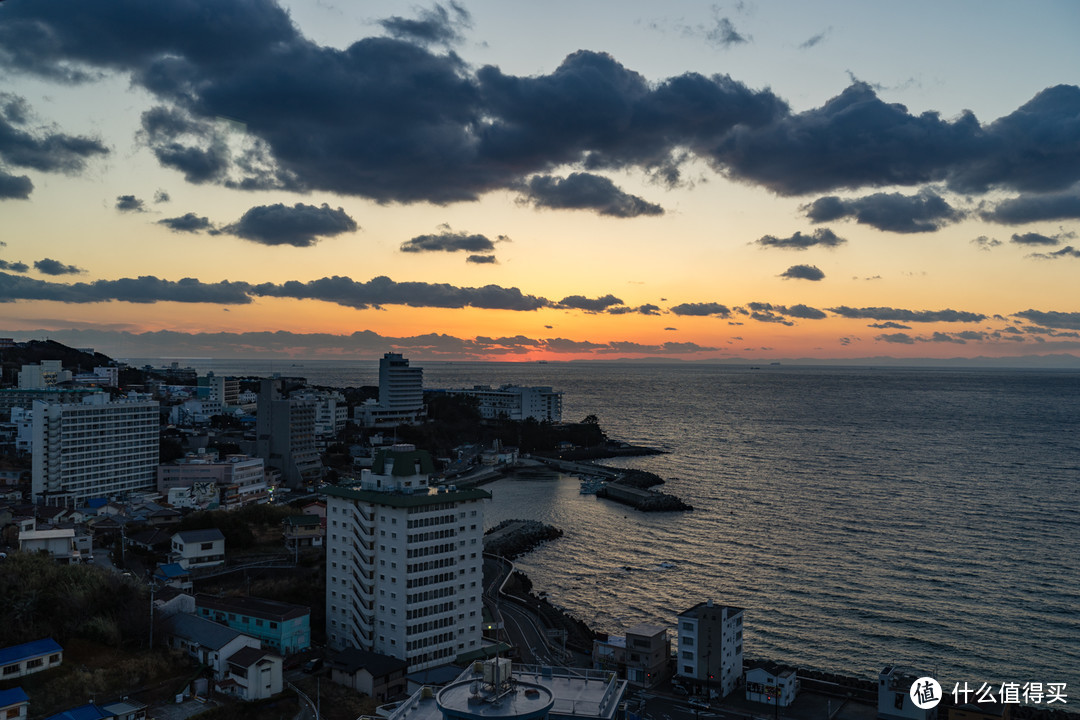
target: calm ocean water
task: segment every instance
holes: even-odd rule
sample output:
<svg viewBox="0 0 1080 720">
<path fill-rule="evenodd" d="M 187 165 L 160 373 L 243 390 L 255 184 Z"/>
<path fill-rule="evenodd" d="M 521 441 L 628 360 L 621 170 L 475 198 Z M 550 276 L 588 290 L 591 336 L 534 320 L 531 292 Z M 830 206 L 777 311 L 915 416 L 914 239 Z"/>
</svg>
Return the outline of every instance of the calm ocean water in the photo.
<svg viewBox="0 0 1080 720">
<path fill-rule="evenodd" d="M 644 514 L 579 492 L 577 480 L 548 472 L 494 482 L 485 524 L 525 515 L 561 527 L 566 535 L 521 559 L 518 565 L 557 603 L 601 631 L 618 632 L 639 621 L 674 626 L 676 613 L 705 599 L 746 608 L 745 654 L 871 678 L 886 664 L 901 663 L 933 674 L 949 689 L 954 682 L 1065 682 L 1080 695 L 1080 372 L 1050 372 L 700 366 L 696 365 L 415 363 L 423 365 L 427 388 L 505 383 L 551 385 L 564 392 L 564 419 L 577 420 L 593 412 L 611 437 L 668 450 L 661 456 L 609 462 L 653 471 L 668 480 L 665 488 L 696 507 L 689 513 Z M 359 364 L 207 361 L 191 364 L 229 374 L 301 374 L 317 385 L 377 385 L 377 362 Z"/>
</svg>

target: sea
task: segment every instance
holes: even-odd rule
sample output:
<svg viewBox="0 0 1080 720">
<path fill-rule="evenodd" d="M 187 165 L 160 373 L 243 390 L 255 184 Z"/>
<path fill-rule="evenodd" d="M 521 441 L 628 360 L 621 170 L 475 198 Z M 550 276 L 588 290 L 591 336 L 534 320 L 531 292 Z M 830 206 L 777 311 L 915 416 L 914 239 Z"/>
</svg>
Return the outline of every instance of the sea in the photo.
<svg viewBox="0 0 1080 720">
<path fill-rule="evenodd" d="M 925 369 L 622 363 L 412 363 L 423 366 L 426 389 L 504 384 L 549 385 L 563 393 L 563 418 L 574 422 L 594 413 L 608 437 L 665 451 L 660 455 L 609 460 L 606 464 L 652 471 L 667 480 L 662 489 L 691 503 L 693 511 L 649 514 L 579 492 L 579 479 L 550 471 L 526 471 L 485 486 L 494 495 L 484 512 L 487 527 L 509 518 L 536 519 L 560 528 L 565 534 L 517 560 L 517 564 L 554 603 L 601 632 L 619 634 L 639 622 L 675 628 L 677 614 L 704 600 L 744 608 L 744 655 L 873 680 L 885 665 L 902 665 L 937 678 L 947 691 L 957 683 L 1067 683 L 1070 710 L 1080 695 L 1080 371 Z M 305 376 L 311 384 L 334 386 L 377 385 L 377 362 L 196 360 L 185 364 L 225 374 Z"/>
</svg>

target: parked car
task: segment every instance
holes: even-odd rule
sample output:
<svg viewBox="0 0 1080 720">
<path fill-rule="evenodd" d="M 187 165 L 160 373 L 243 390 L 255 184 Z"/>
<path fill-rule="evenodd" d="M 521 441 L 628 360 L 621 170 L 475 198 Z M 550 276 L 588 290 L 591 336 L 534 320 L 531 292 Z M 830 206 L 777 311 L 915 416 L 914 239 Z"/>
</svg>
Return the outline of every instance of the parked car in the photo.
<svg viewBox="0 0 1080 720">
<path fill-rule="evenodd" d="M 688 704 L 693 707 L 705 709 L 711 708 L 709 702 L 704 699 L 696 697 L 693 697 L 688 700 Z"/>
<path fill-rule="evenodd" d="M 303 665 L 303 671 L 309 673 L 315 672 L 322 668 L 323 664 L 323 660 L 320 658 L 315 658 L 308 661 Z"/>
<path fill-rule="evenodd" d="M 687 689 L 681 685 L 673 684 L 672 687 L 672 692 L 676 694 L 685 696 L 688 695 Z"/>
</svg>

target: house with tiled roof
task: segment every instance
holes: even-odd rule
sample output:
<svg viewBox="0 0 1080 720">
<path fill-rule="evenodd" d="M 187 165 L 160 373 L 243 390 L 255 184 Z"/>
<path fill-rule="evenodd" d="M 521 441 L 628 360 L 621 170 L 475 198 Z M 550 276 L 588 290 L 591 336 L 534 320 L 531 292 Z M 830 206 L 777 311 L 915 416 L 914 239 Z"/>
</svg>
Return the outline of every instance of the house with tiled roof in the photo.
<svg viewBox="0 0 1080 720">
<path fill-rule="evenodd" d="M 233 695 L 246 701 L 265 699 L 281 692 L 283 688 L 283 671 L 282 658 L 266 650 L 249 647 L 244 647 L 226 658 L 226 671 L 224 676 L 217 684 L 217 689 L 221 692 Z"/>
</svg>

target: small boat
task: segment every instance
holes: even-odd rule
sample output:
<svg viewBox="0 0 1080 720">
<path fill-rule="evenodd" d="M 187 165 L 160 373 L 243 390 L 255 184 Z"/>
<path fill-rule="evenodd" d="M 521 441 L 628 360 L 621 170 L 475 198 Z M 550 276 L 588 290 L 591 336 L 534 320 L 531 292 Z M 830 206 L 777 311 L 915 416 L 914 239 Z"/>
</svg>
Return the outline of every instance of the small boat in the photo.
<svg viewBox="0 0 1080 720">
<path fill-rule="evenodd" d="M 659 564 L 659 567 L 665 569 L 671 569 L 676 567 L 675 563 L 668 561 L 664 561 Z"/>
</svg>

